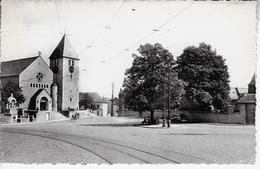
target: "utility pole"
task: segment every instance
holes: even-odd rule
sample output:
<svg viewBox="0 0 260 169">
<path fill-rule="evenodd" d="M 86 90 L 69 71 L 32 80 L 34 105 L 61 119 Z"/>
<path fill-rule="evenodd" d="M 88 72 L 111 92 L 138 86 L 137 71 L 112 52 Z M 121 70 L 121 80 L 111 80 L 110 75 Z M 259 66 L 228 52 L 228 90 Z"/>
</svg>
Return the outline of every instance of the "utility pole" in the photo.
<svg viewBox="0 0 260 169">
<path fill-rule="evenodd" d="M 163 111 L 163 123 L 162 127 L 166 127 L 166 100 L 165 96 L 166 92 L 166 85 L 164 82 L 163 95 L 164 106 Z"/>
<path fill-rule="evenodd" d="M 170 109 L 171 97 L 171 86 L 170 88 L 171 82 L 171 74 L 170 65 L 170 61 L 168 64 L 168 112 L 167 127 L 169 128 L 171 123 L 170 120 L 170 111 L 171 113 Z"/>
<path fill-rule="evenodd" d="M 115 115 L 113 113 L 114 99 L 114 82 L 112 82 L 112 92 L 111 105 L 111 116 Z"/>
</svg>

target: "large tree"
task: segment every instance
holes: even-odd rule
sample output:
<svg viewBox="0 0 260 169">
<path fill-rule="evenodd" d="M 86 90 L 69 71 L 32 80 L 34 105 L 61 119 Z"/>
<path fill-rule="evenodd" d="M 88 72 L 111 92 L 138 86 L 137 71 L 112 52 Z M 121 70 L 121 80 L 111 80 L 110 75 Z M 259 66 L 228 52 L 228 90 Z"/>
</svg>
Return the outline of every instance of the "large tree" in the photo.
<svg viewBox="0 0 260 169">
<path fill-rule="evenodd" d="M 132 67 L 126 70 L 125 75 L 126 76 L 123 85 L 124 89 L 123 93 L 124 97 L 124 101 L 126 108 L 134 110 L 139 112 L 146 111 L 151 111 L 150 119 L 154 119 L 154 111 L 163 108 L 164 92 L 164 86 L 168 84 L 168 74 L 170 71 L 171 81 L 171 92 L 172 102 L 170 103 L 171 108 L 177 108 L 180 104 L 181 98 L 184 93 L 184 87 L 185 83 L 181 80 L 178 79 L 176 72 L 174 72 L 173 67 L 175 63 L 173 56 L 168 50 L 164 49 L 161 45 L 157 43 L 153 45 L 148 43 L 144 45 L 140 45 L 138 51 L 141 55 L 133 54 L 134 61 L 133 59 Z"/>
<path fill-rule="evenodd" d="M 79 102 L 80 107 L 82 107 L 83 105 L 84 109 L 90 109 L 94 110 L 96 109 L 96 105 L 95 107 L 92 97 L 87 93 L 80 93 L 80 96 L 81 98 Z"/>
<path fill-rule="evenodd" d="M 7 83 L 2 86 L 1 95 L 1 107 L 3 111 L 5 110 L 7 102 L 8 102 L 7 100 L 11 95 L 12 93 L 13 95 L 13 96 L 16 100 L 18 105 L 22 104 L 23 102 L 24 104 L 25 99 L 24 95 L 23 95 L 21 87 L 20 87 L 15 83 L 11 82 L 13 81 L 8 81 Z"/>
<path fill-rule="evenodd" d="M 212 50 L 212 47 L 209 45 L 204 43 L 200 43 L 199 47 L 191 46 L 185 48 L 183 52 L 177 59 L 178 68 L 177 66 L 179 78 L 189 83 L 186 87 L 186 99 L 193 104 L 196 108 L 203 109 L 208 109 L 212 105 L 219 109 L 223 109 L 229 102 L 229 92 L 230 88 L 229 83 L 229 77 L 228 68 L 222 56 L 217 54 L 215 50 Z"/>
</svg>

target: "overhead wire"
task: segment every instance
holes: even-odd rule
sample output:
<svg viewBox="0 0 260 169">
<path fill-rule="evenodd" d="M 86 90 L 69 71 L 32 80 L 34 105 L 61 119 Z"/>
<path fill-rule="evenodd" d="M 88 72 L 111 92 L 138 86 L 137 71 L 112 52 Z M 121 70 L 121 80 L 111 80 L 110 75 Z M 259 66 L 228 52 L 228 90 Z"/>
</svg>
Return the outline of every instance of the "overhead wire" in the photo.
<svg viewBox="0 0 260 169">
<path fill-rule="evenodd" d="M 172 17 L 162 24 L 157 28 L 155 29 L 158 30 L 158 31 L 156 31 L 153 30 L 134 43 L 127 48 L 119 52 L 114 55 L 118 55 L 126 51 L 126 49 L 128 49 L 129 52 L 129 49 L 138 44 L 149 37 L 156 33 L 160 30 L 161 29 L 170 23 L 181 14 L 186 10 L 191 7 L 194 3 L 194 1 L 185 7 Z"/>
<path fill-rule="evenodd" d="M 59 12 L 57 2 L 58 1 L 54 0 L 55 4 L 56 13 L 59 24 L 61 31 L 62 29 L 62 22 L 61 21 Z"/>
<path fill-rule="evenodd" d="M 92 47 L 93 45 L 94 44 L 103 36 L 104 32 L 107 28 L 108 29 L 110 30 L 111 28 L 112 23 L 111 25 L 111 23 L 118 15 L 121 9 L 122 8 L 125 1 L 126 0 L 122 0 L 119 6 L 113 14 L 109 22 L 104 25 L 105 29 L 105 30 L 103 28 L 101 31 L 100 30 L 97 37 L 83 49 L 79 54 L 79 55 L 83 53 L 86 49 Z M 111 2 L 111 0 L 107 0 L 107 4 L 108 6 Z M 106 6 L 105 4 L 104 6 Z M 108 26 L 109 24 L 110 26 Z"/>
</svg>

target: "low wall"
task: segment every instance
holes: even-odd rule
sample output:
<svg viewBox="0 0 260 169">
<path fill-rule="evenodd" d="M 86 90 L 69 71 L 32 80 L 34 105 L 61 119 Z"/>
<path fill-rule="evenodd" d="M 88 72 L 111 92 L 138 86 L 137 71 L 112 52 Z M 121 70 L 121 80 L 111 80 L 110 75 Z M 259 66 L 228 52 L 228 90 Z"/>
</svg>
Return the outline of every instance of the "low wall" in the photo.
<svg viewBox="0 0 260 169">
<path fill-rule="evenodd" d="M 189 112 L 188 112 L 187 110 L 187 112 L 183 112 L 188 118 L 190 121 L 195 122 L 201 122 L 218 123 L 237 124 L 245 124 L 245 117 L 242 113 L 226 114 L 208 113 Z"/>
<path fill-rule="evenodd" d="M 172 111 L 170 115 L 171 116 L 174 114 L 181 114 L 179 113 L 185 114 L 188 118 L 190 122 L 199 122 L 218 123 L 237 124 L 246 124 L 245 118 L 245 113 L 241 112 L 238 112 L 230 114 L 226 114 L 222 113 L 223 114 L 217 113 L 202 112 L 196 111 L 185 111 L 181 110 L 183 111 Z M 144 112 L 143 111 L 142 116 L 139 116 L 139 113 L 134 111 L 126 111 L 122 113 L 125 116 L 137 117 L 142 117 L 142 118 L 151 116 L 150 115 L 150 112 Z M 155 111 L 154 113 L 154 117 L 159 118 L 163 118 L 164 114 L 162 111 Z M 165 115 L 167 118 L 167 111 Z"/>
</svg>

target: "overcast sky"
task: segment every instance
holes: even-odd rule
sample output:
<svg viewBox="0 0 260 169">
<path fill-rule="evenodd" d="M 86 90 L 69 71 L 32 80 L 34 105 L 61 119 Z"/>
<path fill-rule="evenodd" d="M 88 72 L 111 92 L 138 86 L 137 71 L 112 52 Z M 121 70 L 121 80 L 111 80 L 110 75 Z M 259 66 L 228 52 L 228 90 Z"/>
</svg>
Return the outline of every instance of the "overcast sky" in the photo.
<svg viewBox="0 0 260 169">
<path fill-rule="evenodd" d="M 224 57 L 229 68 L 231 87 L 246 87 L 256 69 L 256 2 L 192 2 L 156 1 L 60 1 L 32 1 L 28 0 L 24 1 L 2 1 L 1 60 L 8 60 L 36 56 L 39 50 L 48 64 L 49 62 L 48 58 L 60 40 L 64 31 L 69 34 L 68 37 L 71 43 L 80 57 L 80 91 L 84 91 L 97 92 L 104 96 L 111 97 L 111 91 L 112 81 L 115 81 L 115 95 L 118 94 L 119 89 L 122 85 L 125 70 L 130 67 L 133 59 L 131 53 L 137 53 L 136 50 L 140 44 L 149 43 L 160 43 L 172 52 L 175 57 L 181 54 L 184 48 L 190 45 L 198 46 L 201 41 L 212 45 L 213 49 L 216 49 L 217 53 Z M 152 31 L 157 28 L 160 31 Z"/>
</svg>

